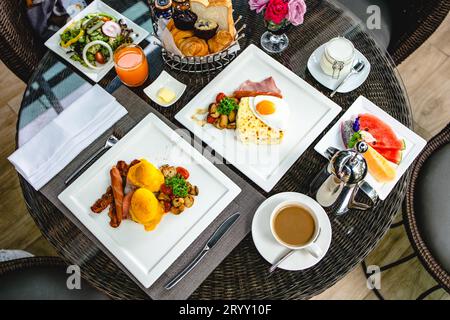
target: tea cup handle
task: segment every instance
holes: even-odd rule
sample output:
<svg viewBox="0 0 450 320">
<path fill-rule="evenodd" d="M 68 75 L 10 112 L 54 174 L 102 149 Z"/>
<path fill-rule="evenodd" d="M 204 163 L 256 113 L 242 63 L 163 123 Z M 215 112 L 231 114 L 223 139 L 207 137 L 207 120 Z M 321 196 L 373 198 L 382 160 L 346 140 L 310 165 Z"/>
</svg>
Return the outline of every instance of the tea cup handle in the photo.
<svg viewBox="0 0 450 320">
<path fill-rule="evenodd" d="M 310 254 L 317 259 L 321 259 L 320 258 L 322 255 L 322 249 L 315 243 L 313 243 L 311 244 L 304 249 Z"/>
</svg>

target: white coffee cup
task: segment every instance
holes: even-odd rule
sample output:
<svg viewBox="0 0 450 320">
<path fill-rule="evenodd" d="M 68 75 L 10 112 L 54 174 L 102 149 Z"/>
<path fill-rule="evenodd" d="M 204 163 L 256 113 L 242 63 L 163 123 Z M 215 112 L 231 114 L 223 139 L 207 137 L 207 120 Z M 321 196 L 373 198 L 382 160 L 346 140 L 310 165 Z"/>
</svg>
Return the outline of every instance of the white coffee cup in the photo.
<svg viewBox="0 0 450 320">
<path fill-rule="evenodd" d="M 313 256 L 318 259 L 322 256 L 322 251 L 320 247 L 315 243 L 320 234 L 321 227 L 316 212 L 307 205 L 298 201 L 284 201 L 275 207 L 271 215 L 270 222 L 271 231 L 274 237 L 279 244 L 289 249 L 294 250 L 304 250 Z M 274 228 L 274 224 L 275 218 L 281 210 L 287 207 L 295 207 L 293 206 L 303 208 L 310 214 L 314 221 L 315 227 L 314 233 L 308 242 L 298 246 L 294 246 L 286 243 L 281 240 L 277 234 Z"/>
</svg>

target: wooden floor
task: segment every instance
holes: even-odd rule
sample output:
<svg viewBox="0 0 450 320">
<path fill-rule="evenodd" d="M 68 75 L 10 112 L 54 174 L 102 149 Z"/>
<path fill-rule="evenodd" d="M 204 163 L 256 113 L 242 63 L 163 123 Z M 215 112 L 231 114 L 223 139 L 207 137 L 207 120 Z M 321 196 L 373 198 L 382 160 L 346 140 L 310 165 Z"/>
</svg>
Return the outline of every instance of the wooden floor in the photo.
<svg viewBox="0 0 450 320">
<path fill-rule="evenodd" d="M 0 200 L 0 249 L 24 249 L 36 255 L 57 255 L 49 243 L 45 240 L 27 212 L 18 182 L 17 175 L 6 158 L 15 149 L 16 119 L 25 85 L 18 79 L 0 62 L 0 133 Z M 450 15 L 431 38 L 398 68 L 407 89 L 413 110 L 415 131 L 427 139 L 438 133 L 450 120 Z M 416 258 L 400 266 L 382 274 L 381 283 L 381 293 L 388 299 L 414 299 L 422 292 L 435 285 L 434 281 L 421 266 Z M 383 265 L 408 255 L 412 252 L 403 226 L 390 231 L 377 248 L 366 260 L 369 265 Z M 365 277 L 359 266 L 334 286 L 314 299 L 376 299 L 374 293 L 367 288 Z M 429 298 L 450 300 L 450 295 L 438 290 Z"/>
</svg>

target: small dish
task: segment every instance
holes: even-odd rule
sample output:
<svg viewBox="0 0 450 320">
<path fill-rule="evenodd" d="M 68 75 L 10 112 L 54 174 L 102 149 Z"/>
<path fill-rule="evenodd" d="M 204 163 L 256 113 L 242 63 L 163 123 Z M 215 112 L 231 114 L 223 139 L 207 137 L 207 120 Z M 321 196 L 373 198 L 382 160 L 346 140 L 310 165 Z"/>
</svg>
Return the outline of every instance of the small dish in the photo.
<svg viewBox="0 0 450 320">
<path fill-rule="evenodd" d="M 163 107 L 169 107 L 178 101 L 185 91 L 187 87 L 186 85 L 180 82 L 174 78 L 168 73 L 166 71 L 162 71 L 162 72 L 154 82 L 146 88 L 144 89 L 144 93 L 154 102 Z M 165 103 L 161 101 L 158 97 L 158 91 L 164 87 L 171 89 L 175 94 L 175 99 L 169 103 Z"/>
<path fill-rule="evenodd" d="M 331 90 L 335 90 L 338 85 L 347 74 L 340 75 L 342 76 L 338 79 L 334 79 L 330 76 L 324 73 L 320 66 L 320 62 L 325 50 L 326 43 L 325 43 L 314 51 L 308 60 L 307 66 L 312 76 L 320 83 L 324 86 Z M 337 93 L 347 93 L 352 91 L 356 89 L 364 83 L 367 79 L 370 73 L 371 68 L 371 64 L 363 54 L 355 48 L 355 62 L 359 60 L 363 61 L 365 63 L 365 67 L 361 73 L 352 76 L 338 89 Z"/>
<path fill-rule="evenodd" d="M 279 268 L 286 270 L 295 271 L 303 270 L 312 267 L 321 261 L 326 254 L 331 244 L 332 232 L 331 224 L 327 215 L 323 208 L 313 199 L 303 194 L 292 192 L 286 192 L 277 194 L 265 200 L 257 210 L 254 216 L 252 224 L 252 235 L 255 246 L 264 259 L 271 264 L 272 264 L 285 254 L 289 249 L 277 242 L 272 233 L 270 223 L 272 213 L 279 204 L 286 201 L 291 201 L 303 203 L 312 209 L 316 215 L 321 229 L 320 234 L 315 242 L 320 248 L 322 252 L 319 260 L 304 250 L 298 250 L 290 257 L 279 265 Z"/>
</svg>

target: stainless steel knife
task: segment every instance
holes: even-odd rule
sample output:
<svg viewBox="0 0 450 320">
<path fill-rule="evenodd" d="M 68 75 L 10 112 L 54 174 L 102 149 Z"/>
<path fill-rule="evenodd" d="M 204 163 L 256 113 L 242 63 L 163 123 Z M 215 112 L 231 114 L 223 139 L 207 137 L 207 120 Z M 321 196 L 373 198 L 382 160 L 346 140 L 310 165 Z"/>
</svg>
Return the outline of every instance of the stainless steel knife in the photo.
<svg viewBox="0 0 450 320">
<path fill-rule="evenodd" d="M 223 236 L 234 224 L 238 219 L 241 213 L 237 212 L 225 220 L 217 229 L 211 237 L 210 237 L 202 251 L 196 256 L 190 264 L 181 271 L 178 275 L 165 285 L 165 289 L 170 290 L 176 285 L 191 271 L 195 268 L 195 267 L 203 258 L 217 243 Z"/>
</svg>

